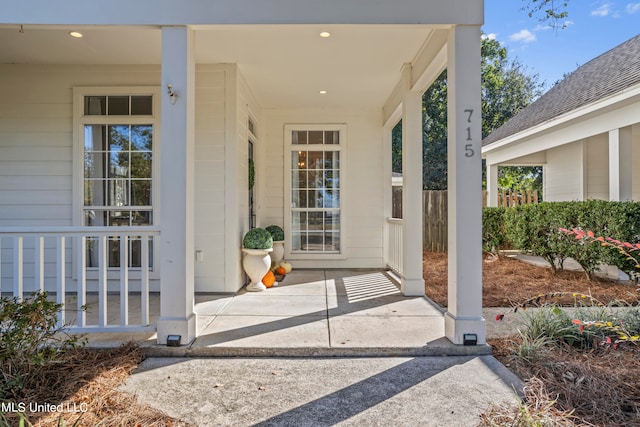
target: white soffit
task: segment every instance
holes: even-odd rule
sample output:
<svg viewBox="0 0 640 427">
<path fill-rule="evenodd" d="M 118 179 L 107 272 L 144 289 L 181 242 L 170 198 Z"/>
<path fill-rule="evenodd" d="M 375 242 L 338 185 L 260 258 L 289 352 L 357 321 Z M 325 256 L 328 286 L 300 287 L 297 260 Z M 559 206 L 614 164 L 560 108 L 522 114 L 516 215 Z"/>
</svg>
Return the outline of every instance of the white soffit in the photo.
<svg viewBox="0 0 640 427">
<path fill-rule="evenodd" d="M 399 80 L 401 64 L 412 61 L 434 27 L 411 25 L 235 25 L 231 26 L 195 27 L 196 41 L 196 62 L 202 64 L 235 63 L 258 97 L 264 108 L 297 108 L 301 107 L 324 108 L 380 108 Z M 0 63 L 61 64 L 160 64 L 161 52 L 161 29 L 148 27 L 53 27 L 31 26 L 2 26 L 0 30 Z M 68 35 L 71 30 L 82 32 L 85 36 L 77 40 Z M 331 37 L 322 39 L 319 35 L 321 31 L 330 31 Z M 327 90 L 326 94 L 320 95 L 319 90 Z"/>
</svg>

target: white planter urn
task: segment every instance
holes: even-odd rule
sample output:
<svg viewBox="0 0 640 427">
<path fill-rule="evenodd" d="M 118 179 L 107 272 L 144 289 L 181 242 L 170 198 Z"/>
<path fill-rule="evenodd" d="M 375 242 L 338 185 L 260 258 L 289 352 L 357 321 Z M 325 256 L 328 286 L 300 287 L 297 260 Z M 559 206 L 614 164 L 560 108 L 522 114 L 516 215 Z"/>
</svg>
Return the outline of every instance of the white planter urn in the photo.
<svg viewBox="0 0 640 427">
<path fill-rule="evenodd" d="M 271 256 L 271 260 L 273 264 L 277 265 L 278 264 L 283 260 L 284 256 L 284 240 L 280 241 L 273 241 L 273 251 L 270 256 Z"/>
<path fill-rule="evenodd" d="M 269 254 L 274 250 L 272 248 L 266 249 L 253 249 L 243 248 L 242 250 L 245 254 L 242 264 L 246 273 L 250 279 L 250 283 L 246 286 L 247 291 L 257 292 L 267 290 L 266 286 L 262 283 L 262 279 L 270 269 L 271 263 L 271 258 Z"/>
</svg>

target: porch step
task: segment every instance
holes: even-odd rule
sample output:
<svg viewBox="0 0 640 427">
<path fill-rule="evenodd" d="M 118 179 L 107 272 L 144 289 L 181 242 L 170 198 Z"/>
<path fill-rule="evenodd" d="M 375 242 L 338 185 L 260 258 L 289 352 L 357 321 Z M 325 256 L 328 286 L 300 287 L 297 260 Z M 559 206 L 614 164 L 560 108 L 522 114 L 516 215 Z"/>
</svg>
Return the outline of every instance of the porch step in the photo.
<svg viewBox="0 0 640 427">
<path fill-rule="evenodd" d="M 434 356 L 438 357 L 449 356 L 476 356 L 489 355 L 493 352 L 489 345 L 463 346 L 451 344 L 445 337 L 424 347 L 314 347 L 274 347 L 270 348 L 258 347 L 222 347 L 198 346 L 197 342 L 189 346 L 173 347 L 154 345 L 143 347 L 144 354 L 148 357 L 257 357 L 280 358 L 320 358 L 343 357 L 415 357 Z"/>
</svg>

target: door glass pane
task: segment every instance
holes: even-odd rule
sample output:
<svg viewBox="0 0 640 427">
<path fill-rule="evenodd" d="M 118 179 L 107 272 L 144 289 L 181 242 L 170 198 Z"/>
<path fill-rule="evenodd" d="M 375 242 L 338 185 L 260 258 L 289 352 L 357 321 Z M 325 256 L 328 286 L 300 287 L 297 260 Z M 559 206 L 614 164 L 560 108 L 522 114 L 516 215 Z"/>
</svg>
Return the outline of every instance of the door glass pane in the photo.
<svg viewBox="0 0 640 427">
<path fill-rule="evenodd" d="M 151 153 L 141 152 L 143 153 L 135 152 L 131 152 L 131 178 L 152 178 L 152 164 Z"/>
<path fill-rule="evenodd" d="M 152 125 L 132 125 L 131 128 L 131 150 L 142 151 L 152 151 Z"/>
<path fill-rule="evenodd" d="M 84 115 L 106 115 L 106 96 L 85 96 L 84 101 Z"/>
<path fill-rule="evenodd" d="M 131 211 L 131 225 L 136 226 L 146 226 L 152 224 L 152 212 L 148 210 L 143 211 L 142 210 L 138 211 Z"/>
<path fill-rule="evenodd" d="M 291 199 L 292 208 L 307 208 L 308 198 L 307 189 L 296 189 L 292 191 L 292 201 Z"/>
<path fill-rule="evenodd" d="M 308 134 L 308 143 L 311 144 L 323 144 L 323 131 L 309 131 Z"/>
<path fill-rule="evenodd" d="M 124 179 L 115 179 L 113 180 L 108 180 L 107 182 L 109 199 L 108 201 L 108 205 L 113 206 L 129 206 L 128 187 L 128 180 Z"/>
<path fill-rule="evenodd" d="M 116 125 L 112 126 L 109 126 L 109 151 L 129 150 L 130 132 L 130 127 L 127 125 Z"/>
<path fill-rule="evenodd" d="M 308 142 L 308 132 L 306 131 L 292 131 L 292 144 L 307 144 Z"/>
<path fill-rule="evenodd" d="M 85 152 L 84 159 L 85 157 L 84 166 L 84 178 L 104 178 L 105 153 L 97 152 Z"/>
<path fill-rule="evenodd" d="M 321 151 L 309 151 L 308 154 L 308 169 L 322 169 L 323 167 L 323 163 L 324 153 Z"/>
<path fill-rule="evenodd" d="M 305 151 L 298 151 L 292 153 L 292 165 L 291 163 L 292 170 L 303 169 L 307 169 L 307 152 Z"/>
<path fill-rule="evenodd" d="M 113 152 L 113 151 L 109 153 L 109 178 L 125 178 L 129 177 L 129 152 L 123 152 L 119 151 Z"/>
<path fill-rule="evenodd" d="M 129 226 L 130 222 L 131 212 L 129 211 L 110 211 L 109 213 L 108 226 Z"/>
<path fill-rule="evenodd" d="M 325 163 L 324 167 L 327 169 L 339 169 L 340 165 L 339 158 L 340 152 L 336 151 L 325 151 L 324 153 Z"/>
<path fill-rule="evenodd" d="M 306 188 L 307 186 L 307 172 L 303 171 L 292 171 L 292 181 L 291 185 L 292 189 Z"/>
<path fill-rule="evenodd" d="M 108 96 L 108 115 L 124 115 L 129 116 L 129 96 Z"/>
<path fill-rule="evenodd" d="M 152 182 L 149 178 L 149 180 L 131 180 L 131 206 L 152 206 L 151 195 L 151 188 Z"/>
<path fill-rule="evenodd" d="M 100 125 L 84 125 L 84 143 L 85 151 L 106 151 L 106 126 Z"/>
<path fill-rule="evenodd" d="M 324 144 L 339 144 L 339 132 L 337 131 L 325 131 L 324 134 L 325 140 Z"/>
<path fill-rule="evenodd" d="M 131 96 L 131 115 L 152 115 L 152 96 Z"/>
</svg>

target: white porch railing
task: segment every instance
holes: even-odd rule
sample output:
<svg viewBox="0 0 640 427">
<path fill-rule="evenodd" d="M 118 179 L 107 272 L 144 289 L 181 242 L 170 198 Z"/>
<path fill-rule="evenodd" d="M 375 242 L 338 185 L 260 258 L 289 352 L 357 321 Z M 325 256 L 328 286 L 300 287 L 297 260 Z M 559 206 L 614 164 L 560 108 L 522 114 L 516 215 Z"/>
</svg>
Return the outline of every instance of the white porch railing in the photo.
<svg viewBox="0 0 640 427">
<path fill-rule="evenodd" d="M 28 228 L 0 227 L 0 284 L 3 295 L 9 294 L 21 300 L 25 292 L 48 291 L 55 294 L 56 302 L 64 305 L 58 316 L 58 325 L 84 332 L 113 332 L 151 329 L 149 318 L 150 242 L 154 240 L 158 248 L 159 227 L 58 227 Z M 139 323 L 129 324 L 131 293 L 129 288 L 132 283 L 139 286 L 140 310 Z M 117 286 L 116 298 L 109 293 L 109 284 Z M 77 310 L 70 308 L 70 301 L 77 299 Z M 136 257 L 130 256 L 130 249 L 135 246 Z M 88 251 L 92 260 L 88 268 Z M 119 307 L 119 315 L 114 315 L 114 310 Z M 28 279 L 28 286 L 25 290 L 25 279 Z M 87 320 L 90 311 L 91 321 Z"/>
<path fill-rule="evenodd" d="M 389 246 L 388 251 L 388 265 L 393 271 L 402 276 L 403 272 L 402 268 L 403 264 L 403 220 L 395 218 L 387 218 L 388 223 L 389 237 L 388 242 Z"/>
</svg>

